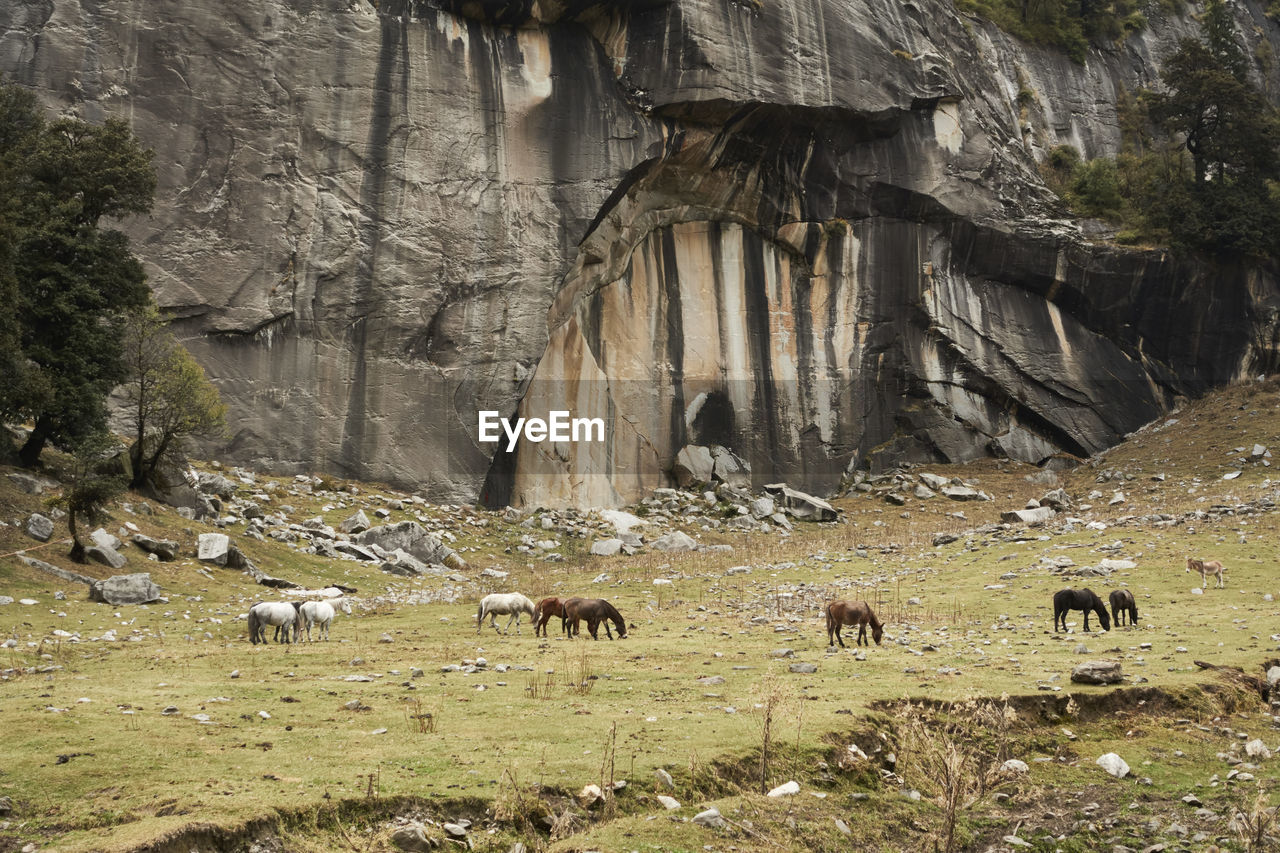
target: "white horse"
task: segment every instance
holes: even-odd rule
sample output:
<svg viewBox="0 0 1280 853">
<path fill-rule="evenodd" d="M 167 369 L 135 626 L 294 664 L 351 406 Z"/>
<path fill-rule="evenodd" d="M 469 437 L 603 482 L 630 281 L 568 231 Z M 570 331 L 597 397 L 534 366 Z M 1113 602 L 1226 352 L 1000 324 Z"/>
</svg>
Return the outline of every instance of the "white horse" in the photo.
<svg viewBox="0 0 1280 853">
<path fill-rule="evenodd" d="M 317 626 L 319 637 L 327 642 L 329 635 L 329 629 L 336 612 L 340 610 L 347 614 L 351 614 L 351 606 L 343 597 L 318 601 L 308 601 L 301 604 L 299 608 L 299 619 L 295 626 L 295 642 L 302 631 L 306 631 L 307 641 L 311 643 L 311 629 L 313 625 Z"/>
<path fill-rule="evenodd" d="M 496 615 L 503 614 L 511 614 L 503 633 L 507 634 L 514 620 L 519 635 L 520 631 L 520 613 L 528 613 L 532 619 L 535 613 L 535 603 L 521 593 L 496 593 L 485 596 L 480 603 L 477 615 L 477 634 L 479 634 L 485 617 L 489 618 L 493 627 L 497 632 Z"/>
<path fill-rule="evenodd" d="M 294 628 L 298 614 L 299 602 L 261 602 L 252 606 L 248 613 L 248 627 L 252 644 L 267 643 L 265 629 L 269 624 L 276 627 L 275 639 L 281 643 L 290 643 L 289 631 Z"/>
</svg>

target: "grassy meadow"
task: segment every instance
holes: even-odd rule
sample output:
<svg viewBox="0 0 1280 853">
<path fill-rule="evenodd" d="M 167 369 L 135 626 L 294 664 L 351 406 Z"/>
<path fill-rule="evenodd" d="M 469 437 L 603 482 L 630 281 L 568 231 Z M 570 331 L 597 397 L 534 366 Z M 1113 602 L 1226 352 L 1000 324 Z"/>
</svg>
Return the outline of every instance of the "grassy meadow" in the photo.
<svg viewBox="0 0 1280 853">
<path fill-rule="evenodd" d="M 1255 442 L 1280 451 L 1280 395 L 1274 382 L 1232 388 L 1177 412 L 1087 465 L 1058 475 L 1084 525 L 997 526 L 998 516 L 1053 488 L 1034 467 L 998 462 L 918 469 L 975 481 L 994 501 L 957 503 L 938 497 L 892 507 L 877 490 L 840 499 L 841 522 L 797 525 L 792 535 L 686 530 L 708 544 L 732 544 L 733 551 L 591 557 L 587 538 L 523 528 L 493 512 L 405 503 L 389 521 L 421 517 L 452 532 L 469 568 L 454 578 L 397 578 L 366 564 L 320 558 L 279 542 L 227 534 L 265 572 L 316 588 L 335 582 L 354 587 L 352 615 L 338 614 L 328 642 L 251 646 L 243 617 L 252 601 L 283 597 L 236 571 L 196 562 L 195 535 L 216 528 L 126 496 L 107 530 L 126 524 L 183 544 L 178 562 L 150 562 L 130 546 L 128 571 L 150 571 L 168 601 L 120 608 L 88 601 L 84 587 L 25 566 L 15 551 L 97 578 L 112 572 L 68 563 L 66 542 L 38 545 L 16 526 L 41 503 L 0 475 L 0 594 L 15 599 L 0 610 L 0 714 L 4 742 L 0 789 L 13 811 L 0 819 L 0 850 L 273 850 L 392 849 L 391 833 L 413 819 L 447 850 L 445 821 L 471 820 L 466 841 L 477 850 L 556 850 L 991 849 L 1086 850 L 1168 843 L 1167 849 L 1265 849 L 1276 800 L 1274 765 L 1242 754 L 1246 736 L 1280 748 L 1276 719 L 1245 679 L 1197 667 L 1195 660 L 1263 675 L 1262 663 L 1280 656 L 1280 575 L 1277 571 L 1279 469 L 1250 456 Z M 476 603 L 484 593 L 607 597 L 628 620 L 627 639 L 563 639 L 553 619 L 549 638 L 475 628 Z M 1068 635 L 1052 632 L 1051 594 L 1066 586 L 1132 590 L 1141 616 L 1137 627 L 1083 633 L 1079 612 Z M 380 486 L 306 494 L 291 478 L 257 475 L 294 522 L 320 515 L 331 524 L 405 496 Z M 882 646 L 829 649 L 819 609 L 830 598 L 866 598 L 887 623 Z M 1121 661 L 1127 684 L 1115 688 L 1071 684 L 1071 667 L 1092 658 Z M 1206 588 L 1183 568 L 1188 554 L 1220 559 L 1228 568 L 1225 589 Z M 561 539 L 557 563 L 516 550 L 527 533 Z M 1093 763 L 1104 752 L 1120 753 L 1133 772 L 1115 780 Z M 1135 563 L 1102 578 L 1071 573 L 1106 558 Z M 625 787 L 585 806 L 578 793 L 625 780 Z M 727 822 L 715 829 L 688 820 L 713 805 Z M 801 793 L 770 799 L 763 792 L 793 779 Z M 992 772 L 1007 757 L 1027 762 L 1028 773 Z M 934 548 L 938 532 L 960 537 Z"/>
</svg>

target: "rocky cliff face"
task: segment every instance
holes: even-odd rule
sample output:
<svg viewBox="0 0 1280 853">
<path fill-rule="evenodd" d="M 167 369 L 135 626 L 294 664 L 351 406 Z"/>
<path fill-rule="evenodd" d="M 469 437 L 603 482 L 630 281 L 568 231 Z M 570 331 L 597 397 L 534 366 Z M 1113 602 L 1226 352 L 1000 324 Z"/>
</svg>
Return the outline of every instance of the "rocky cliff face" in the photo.
<svg viewBox="0 0 1280 853">
<path fill-rule="evenodd" d="M 1156 63 L 1195 22 L 1175 16 L 1081 66 L 959 17 L 948 2 L 651 0 L 624 2 L 452 2 L 256 0 L 165 3 L 40 0 L 0 8 L 0 71 L 90 119 L 121 113 L 155 152 L 161 182 L 154 215 L 130 226 L 161 304 L 178 314 L 185 341 L 223 390 L 236 432 L 225 457 L 277 469 L 321 470 L 425 488 L 437 499 L 612 504 L 660 483 L 684 444 L 723 444 L 751 463 L 753 477 L 827 491 L 852 466 L 906 459 L 964 459 L 994 451 L 1027 460 L 1100 449 L 1166 408 L 1174 397 L 1280 365 L 1280 297 L 1275 280 L 1261 271 L 1210 269 L 1154 253 L 1090 246 L 1063 220 L 1035 174 L 1035 154 L 1064 141 L 1096 156 L 1118 146 L 1115 93 L 1156 79 Z M 475 440 L 478 410 L 539 417 L 554 408 L 606 421 L 606 441 L 590 444 L 524 444 L 512 455 Z M 1250 21 L 1250 38 L 1275 36 L 1270 22 Z"/>
</svg>

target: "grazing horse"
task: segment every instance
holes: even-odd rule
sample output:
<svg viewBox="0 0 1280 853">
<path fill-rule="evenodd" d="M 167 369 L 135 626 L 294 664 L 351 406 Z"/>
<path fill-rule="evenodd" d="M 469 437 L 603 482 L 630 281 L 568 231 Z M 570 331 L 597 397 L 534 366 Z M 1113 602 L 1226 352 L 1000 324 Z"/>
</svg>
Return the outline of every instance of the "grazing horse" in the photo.
<svg viewBox="0 0 1280 853">
<path fill-rule="evenodd" d="M 597 632 L 599 625 L 603 622 L 608 638 L 612 640 L 613 636 L 608 624 L 611 620 L 617 629 L 619 639 L 627 636 L 625 622 L 614 606 L 604 599 L 592 599 L 570 598 L 564 602 L 565 619 L 569 624 L 569 633 L 571 637 L 579 634 L 579 620 L 585 620 L 592 638 L 598 640 Z"/>
<path fill-rule="evenodd" d="M 306 631 L 307 641 L 311 643 L 311 629 L 313 625 L 317 627 L 318 637 L 326 641 L 329 639 L 329 630 L 333 619 L 338 609 L 347 614 L 351 614 L 351 606 L 343 597 L 337 597 L 332 599 L 317 601 L 307 601 L 302 603 L 299 608 L 299 618 L 295 624 L 294 634 L 295 643 L 302 631 Z"/>
<path fill-rule="evenodd" d="M 533 620 L 536 614 L 534 601 L 519 593 L 496 593 L 485 596 L 480 603 L 477 613 L 477 635 L 481 630 L 483 621 L 487 616 L 496 632 L 496 615 L 509 613 L 510 617 L 502 633 L 507 634 L 514 620 L 519 635 L 520 631 L 520 615 L 527 612 Z"/>
<path fill-rule="evenodd" d="M 1054 614 L 1054 632 L 1058 631 L 1059 622 L 1061 622 L 1062 630 L 1066 631 L 1066 613 L 1071 610 L 1081 610 L 1084 614 L 1084 631 L 1089 631 L 1088 617 L 1091 610 L 1096 614 L 1104 631 L 1109 631 L 1111 626 L 1110 619 L 1101 599 L 1088 588 L 1080 589 L 1062 589 L 1053 596 Z"/>
<path fill-rule="evenodd" d="M 1207 587 L 1207 577 L 1211 575 L 1216 576 L 1217 580 L 1216 588 L 1225 588 L 1225 568 L 1221 562 L 1216 560 L 1205 561 L 1188 557 L 1186 560 L 1187 572 L 1194 570 L 1202 576 L 1202 589 Z"/>
<path fill-rule="evenodd" d="M 562 632 L 566 631 L 566 624 L 564 620 L 564 599 L 555 596 L 542 599 L 536 606 L 534 615 L 535 629 L 535 637 L 541 632 L 541 636 L 546 637 L 546 626 L 552 616 L 558 616 L 562 618 Z"/>
<path fill-rule="evenodd" d="M 1123 589 L 1118 589 L 1111 592 L 1109 598 L 1113 624 L 1118 627 L 1125 624 L 1125 616 L 1128 615 L 1128 625 L 1136 625 L 1138 618 L 1136 602 L 1131 591 Z"/>
<path fill-rule="evenodd" d="M 276 626 L 275 639 L 280 643 L 290 643 L 289 633 L 294 627 L 301 602 L 261 602 L 252 606 L 248 613 L 248 627 L 252 644 L 267 643 L 265 630 L 268 625 Z"/>
<path fill-rule="evenodd" d="M 828 603 L 825 609 L 829 645 L 834 646 L 837 642 L 843 649 L 844 645 L 840 632 L 843 626 L 858 626 L 857 645 L 871 645 L 867 640 L 867 625 L 871 625 L 874 642 L 879 646 L 883 633 L 883 624 L 878 620 L 868 604 L 864 601 L 833 601 Z"/>
</svg>

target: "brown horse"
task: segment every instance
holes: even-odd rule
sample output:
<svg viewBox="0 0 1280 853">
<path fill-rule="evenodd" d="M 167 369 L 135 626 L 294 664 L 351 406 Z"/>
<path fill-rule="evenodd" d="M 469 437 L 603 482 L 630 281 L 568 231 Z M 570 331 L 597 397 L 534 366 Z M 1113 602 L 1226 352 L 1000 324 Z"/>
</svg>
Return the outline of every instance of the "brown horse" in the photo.
<svg viewBox="0 0 1280 853">
<path fill-rule="evenodd" d="M 883 631 L 883 626 L 866 602 L 832 601 L 826 605 L 826 621 L 829 646 L 838 642 L 841 647 L 845 647 L 840 633 L 843 626 L 858 626 L 859 630 L 857 640 L 858 645 L 870 645 L 866 637 L 868 623 L 872 629 L 872 637 L 878 646 L 881 642 Z"/>
<path fill-rule="evenodd" d="M 1138 613 L 1135 599 L 1131 591 L 1124 589 L 1118 589 L 1111 592 L 1109 598 L 1113 623 L 1117 628 L 1125 623 L 1125 617 L 1128 616 L 1128 622 L 1131 626 L 1136 624 L 1138 620 Z"/>
<path fill-rule="evenodd" d="M 585 620 L 589 631 L 593 639 L 598 639 L 597 632 L 599 625 L 603 622 L 609 639 L 614 639 L 608 623 L 612 622 L 617 629 L 619 638 L 626 638 L 626 627 L 625 622 L 617 610 L 608 601 L 601 599 L 592 599 L 570 598 L 564 602 L 565 619 L 569 626 L 570 637 L 579 635 L 579 620 Z"/>
<path fill-rule="evenodd" d="M 1211 575 L 1216 576 L 1217 581 L 1216 588 L 1225 588 L 1225 568 L 1221 562 L 1216 560 L 1205 561 L 1186 557 L 1187 572 L 1194 570 L 1202 576 L 1202 589 L 1207 587 L 1207 577 Z"/>
<path fill-rule="evenodd" d="M 534 616 L 535 628 L 535 637 L 541 632 L 541 636 L 546 637 L 546 626 L 552 616 L 558 616 L 562 618 L 562 632 L 566 630 L 566 624 L 564 620 L 564 603 L 566 599 L 554 596 L 545 598 L 537 603 Z"/>
</svg>

